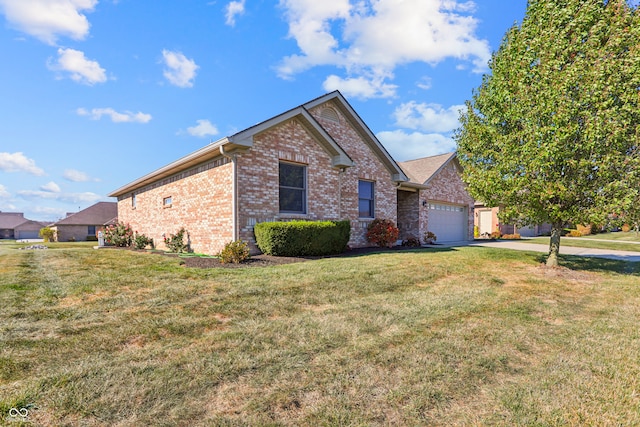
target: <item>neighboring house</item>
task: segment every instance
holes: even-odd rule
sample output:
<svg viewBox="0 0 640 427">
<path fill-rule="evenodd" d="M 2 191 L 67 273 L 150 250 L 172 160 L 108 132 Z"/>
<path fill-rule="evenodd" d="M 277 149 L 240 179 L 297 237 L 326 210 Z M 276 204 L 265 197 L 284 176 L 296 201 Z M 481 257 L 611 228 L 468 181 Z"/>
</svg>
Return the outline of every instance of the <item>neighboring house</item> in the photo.
<svg viewBox="0 0 640 427">
<path fill-rule="evenodd" d="M 474 224 L 477 228 L 480 237 L 485 237 L 489 235 L 494 231 L 498 231 L 502 234 L 519 234 L 523 237 L 531 237 L 551 234 L 551 224 L 545 224 L 520 227 L 513 224 L 501 224 L 498 218 L 500 207 L 487 207 L 481 202 L 476 202 L 475 207 Z"/>
<path fill-rule="evenodd" d="M 399 193 L 427 194 L 436 181 L 411 183 L 405 173 L 341 94 L 336 90 L 252 127 L 213 143 L 118 189 L 109 195 L 118 199 L 118 219 L 158 242 L 183 227 L 188 231 L 191 248 L 197 252 L 217 253 L 230 241 L 241 239 L 248 242 L 253 252 L 257 251 L 253 229 L 257 222 L 299 219 L 314 220 L 349 220 L 351 224 L 350 247 L 369 246 L 365 237 L 367 225 L 376 217 L 397 221 L 402 210 L 420 209 L 420 200 L 412 200 L 399 206 Z"/>
<path fill-rule="evenodd" d="M 117 209 L 117 203 L 113 202 L 99 202 L 76 213 L 67 214 L 65 218 L 54 223 L 50 226 L 56 233 L 56 241 L 79 241 L 96 240 L 97 232 L 105 226 L 115 222 L 118 214 Z"/>
<path fill-rule="evenodd" d="M 454 152 L 440 155 L 417 159 L 400 163 L 401 167 L 411 181 L 400 184 L 398 191 L 398 226 L 401 233 L 399 238 L 404 239 L 411 237 L 423 239 L 425 232 L 429 231 L 436 235 L 438 243 L 447 242 L 464 241 L 473 239 L 474 200 L 468 193 L 460 175 L 462 170 Z"/>
<path fill-rule="evenodd" d="M 26 219 L 23 213 L 14 213 L 0 212 L 0 239 L 14 239 L 18 240 L 25 239 L 38 239 L 40 229 L 46 226 L 46 223 Z"/>
</svg>

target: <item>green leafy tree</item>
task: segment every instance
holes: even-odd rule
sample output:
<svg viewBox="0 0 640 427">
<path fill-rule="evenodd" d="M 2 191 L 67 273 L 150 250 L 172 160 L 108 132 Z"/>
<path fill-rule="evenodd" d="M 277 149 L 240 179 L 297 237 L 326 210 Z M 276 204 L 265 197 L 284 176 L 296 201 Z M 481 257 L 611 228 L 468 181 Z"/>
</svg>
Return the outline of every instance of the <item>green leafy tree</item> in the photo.
<svg viewBox="0 0 640 427">
<path fill-rule="evenodd" d="M 629 187 L 637 170 L 640 114 L 640 30 L 637 9 L 623 0 L 530 0 L 521 26 L 514 25 L 506 34 L 500 47 L 490 62 L 491 73 L 486 75 L 461 116 L 461 125 L 456 134 L 459 158 L 464 168 L 463 177 L 473 197 L 493 206 L 504 206 L 500 221 L 517 221 L 522 224 L 550 223 L 552 228 L 547 266 L 557 266 L 561 232 L 570 222 L 579 223 L 603 222 L 607 215 L 628 205 Z"/>
<path fill-rule="evenodd" d="M 44 242 L 51 242 L 55 240 L 55 236 L 56 234 L 55 230 L 49 227 L 44 227 L 39 230 L 39 236 L 43 238 Z"/>
</svg>

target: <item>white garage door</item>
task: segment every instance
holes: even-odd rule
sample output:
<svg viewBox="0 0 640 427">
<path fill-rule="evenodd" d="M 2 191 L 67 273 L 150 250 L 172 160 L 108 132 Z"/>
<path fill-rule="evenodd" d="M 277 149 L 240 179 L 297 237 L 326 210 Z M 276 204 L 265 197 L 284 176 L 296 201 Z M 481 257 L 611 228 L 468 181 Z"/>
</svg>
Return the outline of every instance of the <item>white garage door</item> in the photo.
<svg viewBox="0 0 640 427">
<path fill-rule="evenodd" d="M 428 206 L 429 210 L 428 215 L 428 230 L 436 234 L 437 239 L 437 243 L 460 241 L 468 240 L 468 226 L 467 207 L 460 205 L 452 205 L 446 204 L 430 203 Z"/>
</svg>

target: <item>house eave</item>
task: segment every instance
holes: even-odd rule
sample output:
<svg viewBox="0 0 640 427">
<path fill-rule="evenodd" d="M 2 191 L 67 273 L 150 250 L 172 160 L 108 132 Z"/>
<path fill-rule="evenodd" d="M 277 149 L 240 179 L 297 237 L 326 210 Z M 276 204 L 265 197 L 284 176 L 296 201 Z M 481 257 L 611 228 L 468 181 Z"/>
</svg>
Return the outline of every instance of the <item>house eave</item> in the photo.
<svg viewBox="0 0 640 427">
<path fill-rule="evenodd" d="M 223 138 L 185 156 L 148 174 L 143 176 L 108 194 L 109 197 L 117 197 L 136 190 L 156 181 L 170 176 L 207 161 L 221 156 L 220 147 L 223 146 L 226 153 L 231 153 L 247 149 L 248 147 L 242 142 L 232 141 L 227 138 Z"/>
</svg>

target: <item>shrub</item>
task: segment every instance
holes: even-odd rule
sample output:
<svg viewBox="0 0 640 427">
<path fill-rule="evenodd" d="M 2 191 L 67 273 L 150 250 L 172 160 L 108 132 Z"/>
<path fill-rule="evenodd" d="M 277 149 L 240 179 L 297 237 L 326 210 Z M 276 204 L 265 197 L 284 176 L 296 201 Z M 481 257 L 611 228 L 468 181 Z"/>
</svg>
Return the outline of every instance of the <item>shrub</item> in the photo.
<svg viewBox="0 0 640 427">
<path fill-rule="evenodd" d="M 172 234 L 168 237 L 164 237 L 164 242 L 170 252 L 175 253 L 183 253 L 190 252 L 190 245 L 188 233 L 183 226 L 176 234 Z M 187 233 L 187 241 L 185 244 L 184 237 Z"/>
<path fill-rule="evenodd" d="M 479 227 L 476 225 L 474 225 L 474 238 L 479 238 L 480 236 Z"/>
<path fill-rule="evenodd" d="M 586 225 L 578 224 L 576 226 L 577 231 L 579 231 L 581 235 L 591 235 L 594 230 L 593 226 L 590 224 Z"/>
<path fill-rule="evenodd" d="M 515 234 L 505 234 L 500 237 L 503 239 L 512 240 L 516 240 L 521 239 L 521 235 L 517 233 L 513 233 Z"/>
<path fill-rule="evenodd" d="M 380 247 L 392 247 L 397 242 L 399 235 L 399 230 L 391 220 L 385 219 L 374 219 L 368 226 L 366 236 L 368 241 L 375 244 Z"/>
<path fill-rule="evenodd" d="M 146 249 L 147 245 L 154 249 L 154 246 L 153 239 L 146 236 L 146 235 L 142 234 L 138 234 L 138 232 L 135 232 L 133 243 L 134 248 L 137 249 L 141 250 Z"/>
<path fill-rule="evenodd" d="M 257 246 L 265 254 L 277 256 L 316 256 L 342 253 L 346 249 L 350 234 L 350 221 L 300 221 L 278 222 L 265 222 L 256 224 L 254 228 Z"/>
<path fill-rule="evenodd" d="M 427 231 L 424 235 L 424 239 L 425 244 L 435 244 L 437 237 L 434 232 Z"/>
<path fill-rule="evenodd" d="M 622 225 L 621 230 L 623 232 L 628 232 L 632 229 L 631 228 L 628 223 L 627 225 L 626 223 Z"/>
<path fill-rule="evenodd" d="M 419 240 L 414 237 L 410 237 L 402 241 L 402 246 L 411 247 L 417 247 L 421 246 Z"/>
<path fill-rule="evenodd" d="M 49 242 L 54 241 L 55 237 L 55 230 L 49 227 L 45 227 L 39 230 L 39 236 L 43 238 L 44 242 Z"/>
<path fill-rule="evenodd" d="M 496 240 L 501 238 L 502 236 L 501 232 L 497 230 L 493 232 L 488 237 L 492 240 Z"/>
<path fill-rule="evenodd" d="M 583 235 L 581 232 L 576 229 L 571 229 L 567 235 L 569 237 L 582 237 Z"/>
<path fill-rule="evenodd" d="M 242 262 L 250 258 L 249 249 L 247 243 L 241 240 L 238 240 L 227 243 L 224 248 L 219 254 L 220 261 L 223 263 L 233 263 L 237 264 Z"/>
<path fill-rule="evenodd" d="M 131 246 L 133 239 L 133 231 L 130 225 L 118 222 L 114 225 L 110 225 L 105 228 L 104 233 L 104 238 L 106 243 L 112 245 L 120 247 L 126 247 Z"/>
</svg>

